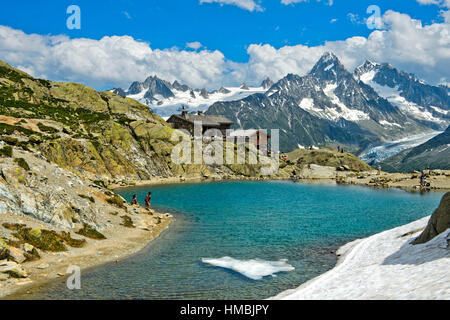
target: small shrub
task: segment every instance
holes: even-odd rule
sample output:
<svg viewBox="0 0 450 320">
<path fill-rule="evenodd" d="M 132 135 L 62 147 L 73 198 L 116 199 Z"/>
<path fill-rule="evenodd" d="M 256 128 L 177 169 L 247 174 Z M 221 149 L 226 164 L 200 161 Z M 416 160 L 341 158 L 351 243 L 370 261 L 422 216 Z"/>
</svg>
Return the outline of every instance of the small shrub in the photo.
<svg viewBox="0 0 450 320">
<path fill-rule="evenodd" d="M 108 203 L 116 206 L 120 208 L 124 208 L 124 200 L 118 195 L 114 195 L 114 196 L 108 199 L 107 200 Z"/>
<path fill-rule="evenodd" d="M 0 150 L 0 157 L 12 157 L 13 153 L 13 148 L 10 146 L 6 146 L 1 149 Z"/>
<path fill-rule="evenodd" d="M 7 229 L 12 231 L 16 231 L 21 229 L 27 226 L 24 224 L 15 224 L 7 223 L 3 223 L 2 226 Z"/>
<path fill-rule="evenodd" d="M 86 240 L 84 239 L 76 239 L 72 238 L 69 232 L 67 232 L 63 231 L 61 234 L 61 238 L 63 239 L 65 243 L 71 247 L 78 248 L 84 247 L 86 243 Z"/>
<path fill-rule="evenodd" d="M 124 215 L 124 216 L 121 217 L 123 221 L 123 223 L 121 225 L 128 228 L 135 228 L 135 227 L 132 220 L 129 216 Z"/>
<path fill-rule="evenodd" d="M 43 229 L 33 229 L 24 227 L 13 234 L 17 238 L 34 246 L 35 247 L 45 251 L 59 252 L 68 251 L 64 244 L 64 240 L 54 231 L 51 231 Z"/>
<path fill-rule="evenodd" d="M 38 128 L 43 132 L 49 133 L 51 134 L 58 133 L 59 131 L 59 130 L 53 127 L 44 125 L 44 124 L 39 122 L 38 124 Z"/>
<path fill-rule="evenodd" d="M 81 198 L 89 200 L 91 203 L 95 203 L 95 199 L 91 196 L 87 196 L 82 194 L 79 194 L 79 198 L 80 196 Z"/>
<path fill-rule="evenodd" d="M 86 224 L 84 224 L 82 229 L 81 229 L 77 232 L 76 233 L 86 237 L 89 238 L 96 240 L 103 240 L 107 238 L 102 234 L 88 225 Z"/>
<path fill-rule="evenodd" d="M 0 140 L 4 141 L 5 143 L 9 145 L 14 146 L 18 145 L 19 141 L 20 140 L 14 137 L 6 136 L 3 137 L 0 137 Z"/>
<path fill-rule="evenodd" d="M 27 171 L 30 171 L 30 168 L 28 164 L 25 160 L 26 159 L 21 158 L 18 158 L 14 159 L 14 163 L 15 161 L 19 166 Z"/>
</svg>

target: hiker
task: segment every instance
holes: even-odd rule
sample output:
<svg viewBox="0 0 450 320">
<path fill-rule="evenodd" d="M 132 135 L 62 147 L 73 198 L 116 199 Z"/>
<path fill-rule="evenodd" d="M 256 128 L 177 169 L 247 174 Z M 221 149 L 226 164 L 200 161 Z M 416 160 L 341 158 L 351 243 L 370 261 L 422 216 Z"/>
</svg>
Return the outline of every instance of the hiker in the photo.
<svg viewBox="0 0 450 320">
<path fill-rule="evenodd" d="M 424 188 L 426 185 L 426 180 L 425 173 L 423 170 L 420 178 L 420 188 Z"/>
<path fill-rule="evenodd" d="M 337 147 L 338 153 L 341 151 L 341 147 L 339 146 Z"/>
<path fill-rule="evenodd" d="M 151 211 L 151 192 L 149 192 L 145 199 L 145 206 L 148 211 Z"/>
<path fill-rule="evenodd" d="M 137 205 L 138 203 L 137 196 L 135 193 L 133 196 L 133 200 L 131 201 L 131 205 Z"/>
<path fill-rule="evenodd" d="M 378 165 L 378 174 L 380 177 L 381 173 L 381 165 Z"/>
</svg>

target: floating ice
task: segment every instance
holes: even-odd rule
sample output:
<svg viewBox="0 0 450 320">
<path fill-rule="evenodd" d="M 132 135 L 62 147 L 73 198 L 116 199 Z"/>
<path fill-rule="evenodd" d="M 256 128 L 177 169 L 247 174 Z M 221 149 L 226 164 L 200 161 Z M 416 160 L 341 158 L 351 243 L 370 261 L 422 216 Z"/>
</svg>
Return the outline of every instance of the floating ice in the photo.
<svg viewBox="0 0 450 320">
<path fill-rule="evenodd" d="M 295 268 L 287 263 L 288 259 L 284 259 L 277 261 L 266 261 L 258 259 L 246 260 L 240 260 L 234 259 L 230 257 L 222 257 L 224 258 L 212 259 L 207 259 L 203 258 L 201 259 L 203 263 L 232 270 L 237 272 L 251 279 L 256 280 L 260 280 L 264 277 L 270 275 L 274 277 L 276 273 L 283 272 L 287 272 L 295 270 Z"/>
</svg>

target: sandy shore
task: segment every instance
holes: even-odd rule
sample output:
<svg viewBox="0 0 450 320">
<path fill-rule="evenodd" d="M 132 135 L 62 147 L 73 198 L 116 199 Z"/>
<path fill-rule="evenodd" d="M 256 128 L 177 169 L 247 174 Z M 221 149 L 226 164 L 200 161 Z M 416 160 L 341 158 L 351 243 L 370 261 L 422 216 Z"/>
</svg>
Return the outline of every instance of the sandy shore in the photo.
<svg viewBox="0 0 450 320">
<path fill-rule="evenodd" d="M 138 215 L 132 215 L 137 228 L 126 228 L 116 223 L 101 232 L 108 238 L 105 240 L 97 240 L 87 239 L 87 243 L 85 247 L 81 248 L 70 248 L 68 252 L 53 253 L 40 251 L 41 259 L 37 261 L 26 263 L 22 265 L 29 277 L 25 279 L 9 279 L 1 282 L 0 289 L 0 297 L 8 299 L 21 299 L 26 298 L 27 293 L 38 289 L 47 283 L 58 279 L 62 279 L 68 276 L 66 272 L 69 266 L 77 266 L 84 270 L 111 262 L 115 262 L 134 254 L 140 251 L 161 234 L 164 230 L 168 228 L 173 218 L 166 215 L 156 213 L 152 216 L 147 214 L 142 213 Z M 0 216 L 0 223 L 15 221 L 26 224 L 33 228 L 41 228 L 59 231 L 57 228 L 49 228 L 48 224 L 42 223 L 35 219 L 27 217 L 20 217 L 19 222 L 16 215 L 4 214 Z M 145 226 L 152 225 L 155 217 L 161 218 L 161 223 L 155 225 L 147 230 L 141 229 Z M 74 239 L 83 237 L 73 234 Z M 117 218 L 112 216 L 111 219 Z"/>
<path fill-rule="evenodd" d="M 410 242 L 420 234 L 427 224 L 429 216 L 410 224 L 374 235 L 368 238 L 354 241 L 340 248 L 337 253 L 341 257 L 336 267 L 328 272 L 304 284 L 296 289 L 286 291 L 271 299 L 280 300 L 420 300 L 439 299 L 450 300 L 450 229 L 427 243 L 413 246 Z"/>
</svg>

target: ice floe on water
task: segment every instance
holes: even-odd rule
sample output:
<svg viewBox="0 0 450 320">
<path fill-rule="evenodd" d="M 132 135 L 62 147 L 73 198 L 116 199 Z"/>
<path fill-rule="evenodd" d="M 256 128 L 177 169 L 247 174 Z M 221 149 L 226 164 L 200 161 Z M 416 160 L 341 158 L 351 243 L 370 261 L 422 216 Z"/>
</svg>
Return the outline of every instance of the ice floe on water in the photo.
<svg viewBox="0 0 450 320">
<path fill-rule="evenodd" d="M 281 272 L 287 272 L 295 270 L 293 266 L 287 263 L 288 259 L 284 259 L 277 261 L 266 261 L 258 259 L 244 260 L 240 260 L 229 257 L 222 257 L 224 258 L 210 259 L 201 258 L 203 263 L 213 266 L 229 269 L 239 273 L 251 279 L 256 280 L 260 280 L 264 277 L 269 276 L 275 277 L 275 274 Z"/>
</svg>

